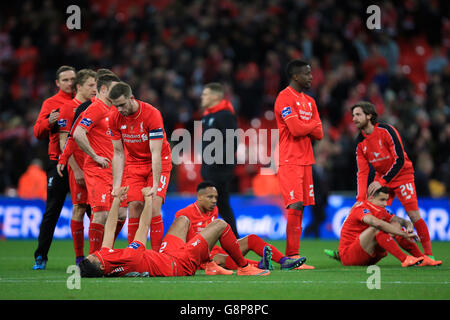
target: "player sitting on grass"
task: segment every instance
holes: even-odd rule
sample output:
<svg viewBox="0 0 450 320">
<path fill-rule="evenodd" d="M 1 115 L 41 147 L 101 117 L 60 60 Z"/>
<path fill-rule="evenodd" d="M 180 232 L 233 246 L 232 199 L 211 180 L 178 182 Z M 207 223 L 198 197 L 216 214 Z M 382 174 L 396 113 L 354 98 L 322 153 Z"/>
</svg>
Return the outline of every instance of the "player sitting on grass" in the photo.
<svg viewBox="0 0 450 320">
<path fill-rule="evenodd" d="M 411 222 L 391 214 L 386 211 L 385 207 L 389 198 L 389 188 L 385 187 L 381 187 L 374 192 L 367 200 L 353 207 L 345 221 L 342 227 L 338 254 L 330 250 L 325 250 L 326 254 L 338 260 L 339 259 L 344 266 L 355 265 L 363 266 L 375 264 L 387 255 L 386 251 L 392 254 L 402 263 L 402 267 L 407 267 L 415 265 L 432 265 L 429 263 L 434 263 L 432 259 L 422 253 L 414 241 L 418 239 L 416 234 L 413 231 L 413 226 Z M 406 254 L 399 248 L 401 247 L 413 255 L 411 256 Z"/>
<path fill-rule="evenodd" d="M 225 275 L 234 274 L 231 270 L 235 270 L 239 268 L 239 263 L 245 263 L 245 261 L 256 266 L 261 269 L 273 269 L 272 260 L 280 264 L 282 270 L 290 270 L 299 267 L 306 261 L 305 257 L 295 259 L 284 256 L 277 248 L 267 243 L 256 235 L 252 234 L 238 240 L 239 246 L 243 256 L 244 256 L 251 250 L 263 258 L 259 261 L 246 259 L 243 261 L 234 260 L 223 248 L 216 246 L 211 250 L 212 261 L 203 266 L 207 275 Z M 186 216 L 191 222 L 187 236 L 188 241 L 203 230 L 208 225 L 217 219 L 219 214 L 217 205 L 218 197 L 218 193 L 217 189 L 213 183 L 209 181 L 203 181 L 197 185 L 197 200 L 193 203 L 177 212 L 175 217 Z"/>
<path fill-rule="evenodd" d="M 163 241 L 159 252 L 145 249 L 152 216 L 152 199 L 156 193 L 156 188 L 147 187 L 142 189 L 145 201 L 143 211 L 139 222 L 139 226 L 133 241 L 126 249 L 113 249 L 114 238 L 120 202 L 124 198 L 129 187 L 121 187 L 114 198 L 105 226 L 104 236 L 101 249 L 91 254 L 79 264 L 81 277 L 124 276 L 160 276 L 164 277 L 175 276 L 187 276 L 194 275 L 200 264 L 209 261 L 211 248 L 219 241 L 224 249 L 233 257 L 237 259 L 243 259 L 237 240 L 227 223 L 222 220 L 217 220 L 210 224 L 199 234 L 186 243 L 185 241 L 190 222 L 188 218 L 183 216 L 176 219 L 168 231 Z M 271 271 L 259 269 L 247 263 L 238 269 L 237 275 L 253 275 L 260 276 L 269 275 Z"/>
</svg>

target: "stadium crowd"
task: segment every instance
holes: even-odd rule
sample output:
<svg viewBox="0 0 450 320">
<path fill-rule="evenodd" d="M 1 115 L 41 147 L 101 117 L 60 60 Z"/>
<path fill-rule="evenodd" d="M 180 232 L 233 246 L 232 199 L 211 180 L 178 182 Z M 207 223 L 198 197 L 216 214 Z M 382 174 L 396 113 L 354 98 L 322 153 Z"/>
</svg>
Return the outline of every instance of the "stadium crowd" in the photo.
<svg viewBox="0 0 450 320">
<path fill-rule="evenodd" d="M 274 102 L 278 92 L 286 86 L 285 66 L 290 59 L 299 58 L 310 62 L 314 78 L 310 93 L 315 98 L 324 127 L 324 139 L 315 144 L 316 166 L 323 169 L 323 188 L 333 191 L 355 190 L 355 160 L 355 137 L 358 131 L 352 123 L 350 107 L 359 100 L 369 100 L 377 106 L 381 121 L 385 120 L 396 127 L 402 135 L 406 150 L 415 167 L 417 193 L 421 196 L 442 196 L 450 194 L 450 36 L 449 2 L 444 0 L 379 1 L 381 12 L 381 30 L 369 30 L 366 26 L 368 1 L 312 1 L 264 0 L 246 1 L 224 0 L 189 0 L 81 1 L 81 30 L 69 30 L 66 25 L 68 1 L 27 1 L 0 4 L 0 194 L 14 195 L 20 177 L 35 158 L 47 160 L 47 142 L 34 139 L 33 127 L 43 100 L 57 92 L 54 81 L 56 69 L 64 63 L 77 68 L 109 68 L 133 88 L 135 96 L 151 103 L 161 111 L 169 140 L 174 128 L 186 128 L 193 131 L 193 120 L 200 120 L 200 95 L 205 83 L 215 81 L 223 83 L 237 114 L 240 128 L 276 128 L 273 112 Z M 200 179 L 199 166 L 174 166 L 168 192 L 190 192 Z M 258 166 L 238 165 L 235 171 L 234 192 L 251 193 Z"/>
</svg>

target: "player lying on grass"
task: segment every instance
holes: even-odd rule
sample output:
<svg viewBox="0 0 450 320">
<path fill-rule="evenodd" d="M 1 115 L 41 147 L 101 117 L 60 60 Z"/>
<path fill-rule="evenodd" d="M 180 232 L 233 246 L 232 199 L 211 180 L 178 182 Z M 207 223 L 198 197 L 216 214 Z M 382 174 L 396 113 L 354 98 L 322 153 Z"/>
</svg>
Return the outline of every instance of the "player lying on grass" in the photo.
<svg viewBox="0 0 450 320">
<path fill-rule="evenodd" d="M 138 228 L 133 241 L 126 249 L 113 249 L 114 237 L 120 203 L 124 198 L 129 187 L 122 187 L 115 195 L 105 226 L 104 236 L 101 249 L 91 254 L 79 264 L 81 277 L 124 276 L 160 276 L 164 277 L 175 276 L 187 276 L 194 275 L 200 264 L 209 261 L 210 256 L 209 252 L 218 240 L 226 251 L 233 257 L 237 259 L 243 259 L 236 239 L 228 224 L 222 220 L 217 220 L 207 226 L 204 230 L 189 241 L 185 242 L 190 223 L 188 218 L 183 216 L 176 219 L 168 231 L 163 241 L 159 252 L 145 249 L 152 216 L 152 199 L 156 193 L 156 188 L 147 187 L 142 189 L 145 201 Z M 271 271 L 259 269 L 248 263 L 238 268 L 237 275 L 254 275 L 258 276 L 269 275 Z"/>
<path fill-rule="evenodd" d="M 211 250 L 212 261 L 203 266 L 207 275 L 222 275 L 233 274 L 232 270 L 236 270 L 243 264 L 247 263 L 252 264 L 261 269 L 273 269 L 272 260 L 280 264 L 282 270 L 290 270 L 299 267 L 306 261 L 305 257 L 294 259 L 284 256 L 278 249 L 264 241 L 256 235 L 252 234 L 238 240 L 239 246 L 243 256 L 244 256 L 251 250 L 263 258 L 259 261 L 255 261 L 247 259 L 236 260 L 228 254 L 223 248 L 216 246 Z M 218 192 L 214 184 L 209 181 L 203 181 L 197 187 L 197 201 L 180 210 L 176 213 L 175 217 L 186 216 L 191 222 L 187 236 L 187 241 L 193 238 L 207 226 L 218 218 L 218 209 L 217 205 L 218 197 Z"/>
<path fill-rule="evenodd" d="M 378 261 L 387 256 L 387 252 L 395 256 L 402 263 L 402 267 L 406 267 L 416 265 L 435 265 L 437 262 L 422 253 L 414 241 L 418 240 L 417 236 L 413 231 L 413 224 L 409 221 L 388 213 L 385 208 L 389 197 L 389 188 L 385 187 L 381 187 L 374 192 L 367 200 L 354 206 L 350 212 L 343 225 L 341 231 L 341 236 L 339 244 L 339 254 L 335 253 L 330 250 L 325 250 L 326 254 L 333 257 L 337 260 L 339 259 L 344 266 L 355 265 L 362 266 L 376 264 Z M 405 254 L 400 247 L 406 250 L 412 255 Z"/>
</svg>

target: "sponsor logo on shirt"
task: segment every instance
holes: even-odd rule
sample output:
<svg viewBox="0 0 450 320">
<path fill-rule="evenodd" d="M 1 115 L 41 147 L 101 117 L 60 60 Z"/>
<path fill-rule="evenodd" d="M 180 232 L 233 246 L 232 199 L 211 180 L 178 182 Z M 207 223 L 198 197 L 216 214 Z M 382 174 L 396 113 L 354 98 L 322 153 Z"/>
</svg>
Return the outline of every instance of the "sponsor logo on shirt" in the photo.
<svg viewBox="0 0 450 320">
<path fill-rule="evenodd" d="M 91 119 L 87 118 L 83 118 L 80 123 L 87 127 L 90 127 L 88 126 L 92 125 L 93 121 Z"/>
<path fill-rule="evenodd" d="M 123 125 L 119 128 L 122 130 L 125 130 L 127 127 L 127 125 Z"/>
<path fill-rule="evenodd" d="M 367 214 L 371 213 L 369 209 L 363 209 L 363 214 Z"/>
<path fill-rule="evenodd" d="M 147 141 L 148 139 L 148 137 L 145 133 L 141 135 L 142 141 Z"/>
<path fill-rule="evenodd" d="M 289 115 L 292 114 L 292 111 L 290 106 L 283 108 L 281 112 L 282 117 L 284 118 Z"/>
</svg>

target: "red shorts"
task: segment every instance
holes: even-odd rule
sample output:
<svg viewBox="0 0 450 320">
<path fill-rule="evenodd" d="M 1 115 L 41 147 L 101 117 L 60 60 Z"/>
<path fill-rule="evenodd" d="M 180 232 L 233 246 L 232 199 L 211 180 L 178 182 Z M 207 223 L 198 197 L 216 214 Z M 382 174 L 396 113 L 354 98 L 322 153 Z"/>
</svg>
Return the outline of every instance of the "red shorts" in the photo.
<svg viewBox="0 0 450 320">
<path fill-rule="evenodd" d="M 283 165 L 279 166 L 278 173 L 279 183 L 285 206 L 287 207 L 291 204 L 298 202 L 303 202 L 303 206 L 315 205 L 313 178 L 311 165 L 304 166 L 298 165 Z"/>
<path fill-rule="evenodd" d="M 129 190 L 127 194 L 127 203 L 133 201 L 140 201 L 144 202 L 144 198 L 142 194 L 142 188 L 147 187 L 151 187 L 153 184 L 153 180 L 152 169 L 151 164 L 147 164 L 143 165 L 127 165 L 122 182 L 122 186 L 129 186 Z M 171 164 L 169 165 L 163 164 L 162 169 L 160 180 L 156 196 L 157 195 L 163 199 L 163 204 L 167 191 L 168 183 L 169 183 L 172 166 Z"/>
<path fill-rule="evenodd" d="M 364 266 L 373 265 L 383 258 L 387 256 L 386 251 L 380 247 L 379 249 L 378 245 L 373 255 L 370 255 L 361 247 L 359 237 L 351 245 L 344 248 L 339 248 L 339 255 L 341 262 L 343 266 Z"/>
<path fill-rule="evenodd" d="M 86 166 L 83 168 L 85 176 L 85 181 L 88 194 L 88 201 L 92 208 L 92 212 L 109 211 L 112 203 L 112 198 L 111 194 L 112 188 L 112 170 L 110 165 L 108 168 L 103 169 L 99 167 L 90 167 Z"/>
<path fill-rule="evenodd" d="M 390 187 L 389 184 L 387 185 L 391 190 L 388 201 L 388 205 L 391 205 L 395 197 L 397 197 L 401 203 L 404 208 L 406 212 L 413 211 L 419 211 L 418 203 L 414 179 L 413 179 L 409 182 L 399 185 L 395 187 Z"/>
<path fill-rule="evenodd" d="M 174 276 L 189 276 L 194 275 L 200 264 L 209 261 L 209 246 L 205 239 L 199 234 L 195 236 L 186 243 L 181 239 L 174 235 L 168 234 L 165 237 L 161 245 L 160 252 L 168 255 L 172 257 L 174 272 Z"/>
<path fill-rule="evenodd" d="M 86 186 L 79 185 L 76 181 L 74 175 L 72 168 L 71 168 L 69 164 L 68 168 L 69 186 L 73 205 L 78 204 L 87 204 L 88 202 L 88 196 Z"/>
</svg>

